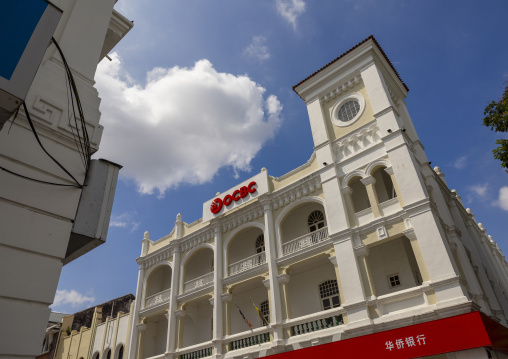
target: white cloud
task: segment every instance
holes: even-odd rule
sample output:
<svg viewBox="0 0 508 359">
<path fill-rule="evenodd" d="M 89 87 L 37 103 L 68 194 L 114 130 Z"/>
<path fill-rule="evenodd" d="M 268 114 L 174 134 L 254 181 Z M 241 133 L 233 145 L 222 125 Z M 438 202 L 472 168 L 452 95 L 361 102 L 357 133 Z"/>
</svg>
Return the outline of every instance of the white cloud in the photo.
<svg viewBox="0 0 508 359">
<path fill-rule="evenodd" d="M 467 203 L 472 203 L 475 198 L 481 201 L 483 201 L 487 199 L 487 190 L 489 186 L 488 182 L 483 184 L 479 184 L 471 186 L 468 186 L 467 189 L 469 192 L 467 195 Z"/>
<path fill-rule="evenodd" d="M 499 192 L 499 196 L 496 204 L 501 208 L 506 211 L 508 211 L 508 186 L 503 186 L 505 187 L 500 188 Z"/>
<path fill-rule="evenodd" d="M 486 183 L 482 185 L 480 184 L 472 186 L 469 186 L 468 188 L 474 195 L 478 197 L 482 197 L 486 195 L 486 192 L 488 187 L 488 183 Z"/>
<path fill-rule="evenodd" d="M 267 140 L 273 137 L 280 125 L 282 107 L 276 96 L 271 95 L 264 99 L 265 89 L 251 80 L 247 75 L 235 75 L 217 72 L 208 60 L 200 60 L 191 68 L 155 68 L 147 74 L 147 82 L 145 86 L 135 83 L 124 69 L 119 55 L 113 52 L 111 61 L 101 61 L 96 76 L 97 87 L 101 98 L 101 123 L 105 126 L 99 155 L 124 165 L 120 175 L 135 180 L 141 193 L 151 194 L 156 188 L 162 196 L 166 190 L 182 183 L 201 184 L 211 180 L 221 167 L 230 166 L 235 171 L 250 171 L 251 161 Z"/>
<path fill-rule="evenodd" d="M 467 160 L 467 156 L 461 156 L 453 163 L 453 167 L 455 167 L 457 169 L 461 169 L 465 167 Z"/>
<path fill-rule="evenodd" d="M 268 48 L 265 44 L 266 40 L 266 38 L 262 36 L 254 36 L 250 45 L 244 50 L 244 54 L 257 59 L 260 61 L 262 61 L 266 60 L 270 58 L 270 53 Z"/>
<path fill-rule="evenodd" d="M 282 17 L 292 25 L 295 31 L 297 27 L 297 17 L 304 13 L 306 5 L 303 0 L 276 0 L 277 10 Z"/>
<path fill-rule="evenodd" d="M 74 290 L 57 290 L 52 307 L 53 309 L 60 306 L 69 305 L 73 308 L 80 307 L 87 303 L 93 303 L 96 299 L 93 297 L 88 297 Z"/>
<path fill-rule="evenodd" d="M 131 213 L 125 212 L 121 214 L 116 216 L 113 216 L 112 214 L 109 225 L 110 227 L 114 227 L 127 228 L 131 233 L 139 228 L 140 222 L 133 219 L 137 216 L 136 212 Z"/>
</svg>

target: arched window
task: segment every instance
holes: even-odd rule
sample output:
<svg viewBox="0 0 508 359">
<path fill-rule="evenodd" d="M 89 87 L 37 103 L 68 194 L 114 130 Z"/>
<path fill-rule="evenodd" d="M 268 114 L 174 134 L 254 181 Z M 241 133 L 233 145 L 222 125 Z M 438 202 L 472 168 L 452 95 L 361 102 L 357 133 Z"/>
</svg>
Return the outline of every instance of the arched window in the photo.
<svg viewBox="0 0 508 359">
<path fill-rule="evenodd" d="M 327 310 L 333 308 L 339 307 L 341 305 L 340 300 L 338 286 L 336 280 L 327 280 L 319 285 L 320 296 L 323 310 Z"/>
<path fill-rule="evenodd" d="M 260 306 L 261 307 L 260 310 L 261 314 L 264 318 L 265 319 L 266 323 L 261 323 L 263 324 L 261 325 L 266 325 L 267 322 L 268 323 L 270 323 L 270 319 L 269 304 L 268 300 L 264 301 L 263 301 Z"/>
<path fill-rule="evenodd" d="M 379 203 L 382 203 L 388 200 L 395 198 L 396 194 L 395 189 L 393 183 L 389 174 L 385 171 L 386 167 L 382 167 L 375 170 L 372 175 L 376 181 L 374 186 L 375 188 Z"/>
<path fill-rule="evenodd" d="M 367 192 L 365 185 L 361 181 L 361 177 L 356 177 L 351 180 L 348 184 L 352 191 L 352 200 L 354 209 L 354 213 L 356 213 L 371 207 Z"/>
<path fill-rule="evenodd" d="M 124 350 L 123 345 L 121 345 L 119 351 L 118 350 L 118 355 L 117 359 L 123 359 Z"/>
<path fill-rule="evenodd" d="M 315 210 L 309 215 L 308 219 L 308 223 L 309 231 L 313 232 L 321 228 L 325 227 L 325 219 L 324 215 L 321 211 L 317 210 Z"/>
<path fill-rule="evenodd" d="M 99 359 L 99 352 L 95 352 L 92 357 L 92 359 Z"/>
<path fill-rule="evenodd" d="M 107 351 L 106 354 L 107 355 L 103 355 L 103 358 L 110 359 L 111 359 L 111 351 L 109 348 L 105 350 Z"/>
<path fill-rule="evenodd" d="M 264 236 L 263 234 L 262 234 L 258 236 L 255 243 L 256 249 L 256 254 L 261 253 L 265 251 Z"/>
</svg>

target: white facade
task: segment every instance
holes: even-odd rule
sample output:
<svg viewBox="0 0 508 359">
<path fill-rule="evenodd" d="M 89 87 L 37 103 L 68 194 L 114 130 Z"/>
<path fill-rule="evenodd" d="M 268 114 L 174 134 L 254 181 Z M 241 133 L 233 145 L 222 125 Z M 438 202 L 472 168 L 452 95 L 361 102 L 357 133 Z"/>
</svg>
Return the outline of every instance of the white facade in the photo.
<svg viewBox="0 0 508 359">
<path fill-rule="evenodd" d="M 203 218 L 187 225 L 178 215 L 173 232 L 154 242 L 146 231 L 141 253 L 132 331 L 128 358 L 255 358 L 480 310 L 503 325 L 507 325 L 508 266 L 499 248 L 469 209 L 465 209 L 457 193 L 449 189 L 439 168 L 431 168 L 409 116 L 404 100 L 408 90 L 375 40 L 370 37 L 296 86 L 295 90 L 307 104 L 315 148 L 312 156 L 306 164 L 279 178 L 270 177 L 265 169 L 251 179 L 205 202 Z M 467 351 L 454 353 L 450 357 L 487 357 Z M 270 325 L 264 325 L 252 302 L 266 315 Z M 241 188 L 256 189 L 260 182 L 260 192 L 247 193 Z M 239 308 L 254 328 L 249 327 L 240 314 Z"/>
<path fill-rule="evenodd" d="M 91 358 L 96 359 L 102 358 L 121 359 L 125 359 L 126 347 L 128 344 L 129 333 L 131 324 L 131 317 L 130 313 L 119 313 L 116 318 L 107 317 L 105 322 L 97 325 L 93 342 Z"/>
<path fill-rule="evenodd" d="M 0 342 L 0 357 L 30 358 L 39 354 L 50 312 L 49 305 L 53 302 L 82 190 L 73 186 L 74 182 L 43 151 L 36 141 L 22 108 L 15 121 L 11 120 L 4 125 L 0 133 L 0 227 L 2 231 L 0 242 L 0 331 L 2 338 Z M 99 124 L 100 113 L 99 108 L 100 99 L 94 85 L 94 77 L 97 64 L 132 27 L 132 23 L 112 9 L 116 0 L 77 0 L 73 1 L 53 0 L 54 4 L 62 10 L 63 14 L 53 36 L 59 44 L 72 71 L 83 107 L 92 153 L 98 150 L 103 127 Z M 46 149 L 82 184 L 87 174 L 75 140 L 76 130 L 68 115 L 73 111 L 69 108 L 68 85 L 62 60 L 55 45 L 49 45 L 25 101 L 39 138 Z M 39 182 L 17 176 L 13 173 L 41 181 L 69 185 L 65 187 Z"/>
</svg>

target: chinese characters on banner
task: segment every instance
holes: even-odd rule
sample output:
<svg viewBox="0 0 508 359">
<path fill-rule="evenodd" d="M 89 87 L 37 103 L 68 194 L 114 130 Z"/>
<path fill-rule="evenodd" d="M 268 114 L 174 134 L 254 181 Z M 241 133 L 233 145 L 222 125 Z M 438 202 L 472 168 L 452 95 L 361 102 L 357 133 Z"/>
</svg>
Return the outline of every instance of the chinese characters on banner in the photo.
<svg viewBox="0 0 508 359">
<path fill-rule="evenodd" d="M 409 337 L 405 337 L 405 339 L 396 339 L 395 342 L 391 341 L 386 341 L 385 346 L 386 344 L 386 350 L 392 351 L 392 349 L 401 349 L 413 347 L 418 346 L 426 345 L 425 339 L 426 339 L 424 334 L 420 334 L 415 337 L 411 336 Z"/>
</svg>

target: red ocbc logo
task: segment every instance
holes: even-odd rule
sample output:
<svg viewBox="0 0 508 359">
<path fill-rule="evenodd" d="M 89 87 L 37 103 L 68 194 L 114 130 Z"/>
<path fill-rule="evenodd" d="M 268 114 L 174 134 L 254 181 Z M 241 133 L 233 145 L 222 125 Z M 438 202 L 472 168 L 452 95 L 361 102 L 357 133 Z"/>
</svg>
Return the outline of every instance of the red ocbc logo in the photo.
<svg viewBox="0 0 508 359">
<path fill-rule="evenodd" d="M 246 197 L 250 193 L 255 193 L 257 189 L 253 187 L 257 184 L 253 181 L 248 186 L 244 186 L 239 189 L 234 191 L 232 195 L 228 194 L 223 199 L 217 198 L 212 202 L 210 209 L 213 214 L 216 214 L 222 209 L 223 205 L 228 206 L 234 201 L 238 201 L 242 198 Z"/>
</svg>

